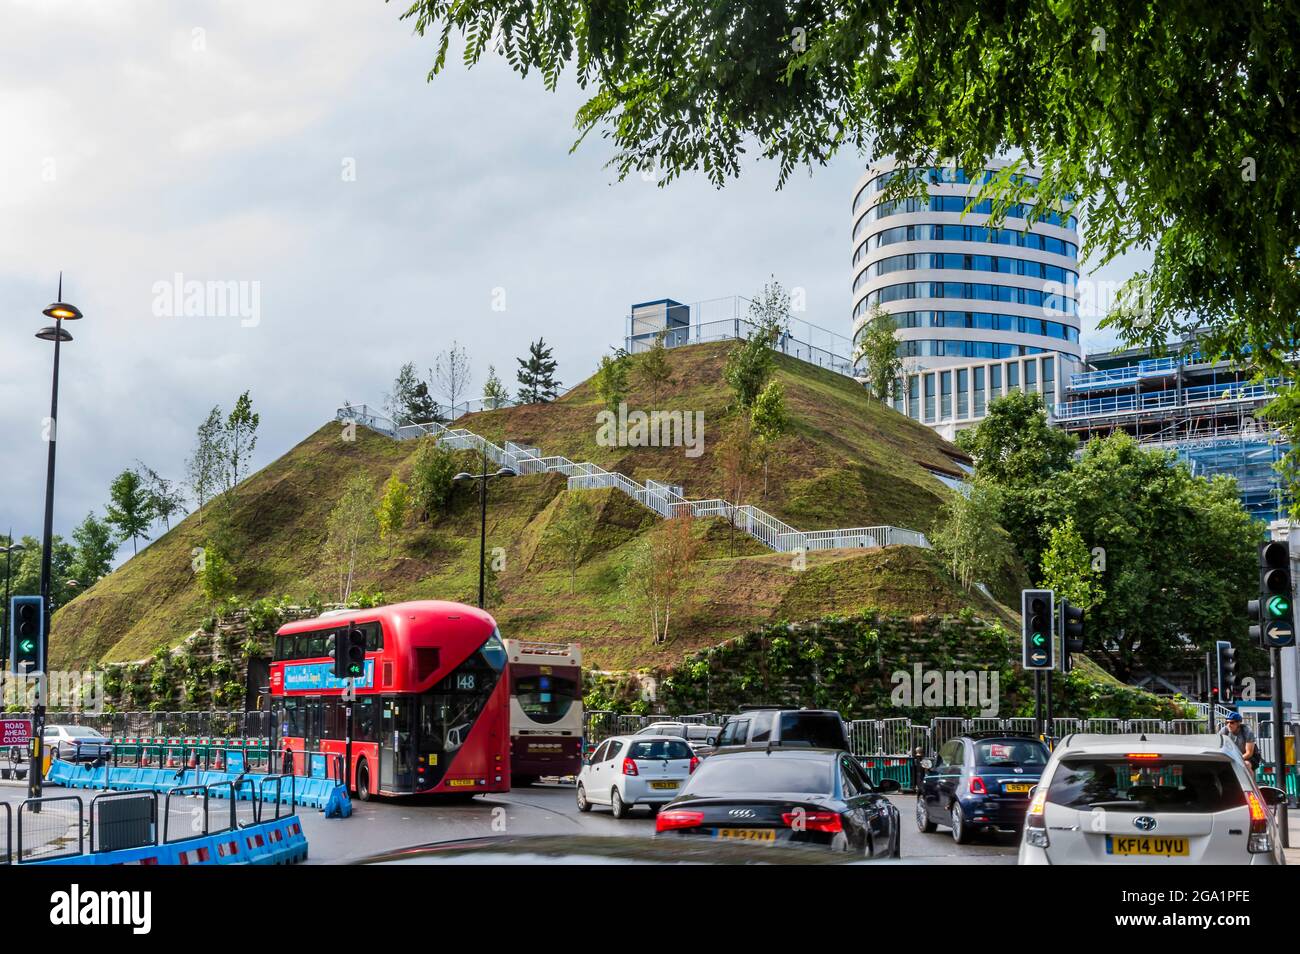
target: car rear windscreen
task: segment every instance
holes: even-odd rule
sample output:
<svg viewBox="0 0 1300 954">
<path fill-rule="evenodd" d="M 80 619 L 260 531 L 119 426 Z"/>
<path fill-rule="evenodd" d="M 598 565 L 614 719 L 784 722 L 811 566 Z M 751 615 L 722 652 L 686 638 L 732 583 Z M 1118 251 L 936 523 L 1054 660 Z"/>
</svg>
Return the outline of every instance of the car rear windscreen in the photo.
<svg viewBox="0 0 1300 954">
<path fill-rule="evenodd" d="M 1076 757 L 1063 760 L 1054 774 L 1047 796 L 1047 802 L 1080 810 L 1131 810 L 1201 813 L 1217 812 L 1244 806 L 1245 795 L 1232 765 L 1225 759 L 1188 760 L 1130 759 L 1113 757 Z"/>
<path fill-rule="evenodd" d="M 780 742 L 786 745 L 802 745 L 818 748 L 843 749 L 845 745 L 843 724 L 837 716 L 826 714 L 792 713 L 782 713 L 780 721 Z"/>
<path fill-rule="evenodd" d="M 1030 768 L 1040 771 L 1045 767 L 1049 757 L 1049 752 L 1044 744 L 1035 740 L 1000 739 L 975 742 L 975 765 L 983 767 Z"/>
<path fill-rule="evenodd" d="M 666 738 L 649 741 L 638 741 L 633 743 L 627 757 L 637 760 L 658 760 L 665 759 L 672 760 L 693 758 L 692 751 L 685 741 L 678 739 L 670 739 Z"/>
<path fill-rule="evenodd" d="M 829 759 L 783 758 L 774 755 L 757 758 L 728 759 L 724 754 L 704 759 L 683 792 L 698 796 L 773 792 L 830 794 L 832 785 L 832 764 Z"/>
</svg>

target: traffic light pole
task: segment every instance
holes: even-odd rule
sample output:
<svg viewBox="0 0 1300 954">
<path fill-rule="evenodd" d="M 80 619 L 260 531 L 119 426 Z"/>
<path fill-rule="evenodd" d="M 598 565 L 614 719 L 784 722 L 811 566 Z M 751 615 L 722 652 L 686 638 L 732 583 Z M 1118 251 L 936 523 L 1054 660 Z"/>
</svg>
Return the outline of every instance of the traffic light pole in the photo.
<svg viewBox="0 0 1300 954">
<path fill-rule="evenodd" d="M 348 683 L 349 693 L 349 699 L 345 707 L 346 727 L 344 781 L 345 789 L 350 793 L 352 784 L 352 743 L 354 732 L 355 680 L 349 677 Z"/>
<path fill-rule="evenodd" d="M 1045 708 L 1044 735 L 1048 740 L 1049 748 L 1052 748 L 1051 735 L 1053 719 L 1052 698 L 1052 684 L 1053 672 L 1049 670 L 1044 674 L 1045 694 Z"/>
<path fill-rule="evenodd" d="M 1042 714 L 1042 695 L 1041 672 L 1035 669 L 1034 674 L 1035 721 L 1037 733 L 1040 737 L 1044 734 L 1043 729 Z"/>
<path fill-rule="evenodd" d="M 1283 722 L 1282 675 L 1282 665 L 1281 648 L 1275 647 L 1270 650 L 1272 670 L 1272 720 L 1274 785 L 1286 792 L 1286 773 L 1287 763 L 1285 742 L 1286 738 L 1285 726 Z M 1283 800 L 1278 806 L 1278 816 L 1283 848 L 1290 848 L 1287 800 Z"/>
</svg>

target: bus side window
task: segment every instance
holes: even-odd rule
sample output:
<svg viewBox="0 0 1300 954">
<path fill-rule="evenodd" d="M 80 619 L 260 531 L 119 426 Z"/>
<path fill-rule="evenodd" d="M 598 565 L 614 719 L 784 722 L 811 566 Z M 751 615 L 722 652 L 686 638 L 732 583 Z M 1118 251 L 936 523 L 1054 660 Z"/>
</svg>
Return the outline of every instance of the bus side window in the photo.
<svg viewBox="0 0 1300 954">
<path fill-rule="evenodd" d="M 373 652 L 382 651 L 384 643 L 382 625 L 378 622 L 364 624 L 364 628 L 367 636 L 367 652 Z"/>
</svg>

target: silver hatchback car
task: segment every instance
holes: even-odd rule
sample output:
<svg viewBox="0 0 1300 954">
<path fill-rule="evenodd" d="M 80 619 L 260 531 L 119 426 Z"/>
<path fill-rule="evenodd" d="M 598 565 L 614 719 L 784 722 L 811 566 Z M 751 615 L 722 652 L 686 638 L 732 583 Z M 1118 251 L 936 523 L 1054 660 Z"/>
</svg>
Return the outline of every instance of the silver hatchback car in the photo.
<svg viewBox="0 0 1300 954">
<path fill-rule="evenodd" d="M 1055 749 L 1031 798 L 1019 852 L 1019 864 L 1219 864 L 1280 865 L 1285 863 L 1273 807 L 1286 797 L 1279 788 L 1259 787 L 1234 746 L 1218 735 L 1078 735 L 1067 736 Z"/>
</svg>

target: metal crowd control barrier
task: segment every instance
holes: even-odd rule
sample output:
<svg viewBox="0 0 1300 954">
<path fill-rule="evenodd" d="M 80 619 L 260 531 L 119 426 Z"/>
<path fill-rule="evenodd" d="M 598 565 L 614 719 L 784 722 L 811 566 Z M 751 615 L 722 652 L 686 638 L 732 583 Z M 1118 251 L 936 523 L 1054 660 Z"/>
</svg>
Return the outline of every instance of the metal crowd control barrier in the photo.
<svg viewBox="0 0 1300 954">
<path fill-rule="evenodd" d="M 24 800 L 19 807 L 17 828 L 18 862 L 80 855 L 84 853 L 84 834 L 82 820 L 84 805 L 81 796 L 66 795 Z M 76 803 L 75 819 L 70 818 L 70 813 L 57 810 L 67 803 Z M 75 829 L 75 850 L 65 850 L 73 843 L 69 833 Z M 39 844 L 29 850 L 28 840 L 37 840 Z M 56 809 L 52 813 L 46 809 Z"/>
<path fill-rule="evenodd" d="M 12 807 L 6 802 L 0 802 L 0 807 L 3 807 L 5 822 L 4 828 L 5 836 L 4 852 L 0 859 L 0 863 L 8 865 L 13 863 L 12 844 Z"/>
</svg>

